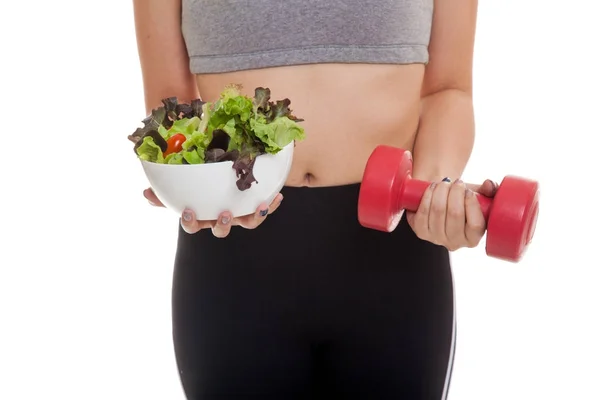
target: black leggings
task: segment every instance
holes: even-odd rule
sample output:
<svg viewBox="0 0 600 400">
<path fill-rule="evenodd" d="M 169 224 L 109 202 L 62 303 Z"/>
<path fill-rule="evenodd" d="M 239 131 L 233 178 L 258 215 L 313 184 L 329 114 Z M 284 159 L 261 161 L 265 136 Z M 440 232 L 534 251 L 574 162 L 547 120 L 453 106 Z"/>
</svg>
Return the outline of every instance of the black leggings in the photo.
<svg viewBox="0 0 600 400">
<path fill-rule="evenodd" d="M 226 239 L 215 238 L 209 230 L 190 235 L 180 230 L 175 266 L 173 292 L 173 328 L 176 357 L 182 383 L 188 400 L 231 399 L 291 400 L 296 399 L 366 399 L 441 400 L 446 398 L 450 379 L 455 338 L 453 285 L 448 250 L 418 239 L 404 220 L 392 234 L 365 229 L 357 223 L 358 184 L 323 188 L 283 188 L 284 199 L 279 209 L 254 231 L 235 227 Z"/>
</svg>

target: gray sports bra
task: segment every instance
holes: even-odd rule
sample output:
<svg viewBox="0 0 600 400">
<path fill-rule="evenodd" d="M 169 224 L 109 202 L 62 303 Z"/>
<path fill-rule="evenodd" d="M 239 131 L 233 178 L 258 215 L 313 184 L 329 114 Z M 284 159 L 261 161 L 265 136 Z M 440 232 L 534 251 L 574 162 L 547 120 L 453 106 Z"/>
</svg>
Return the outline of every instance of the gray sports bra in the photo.
<svg viewBox="0 0 600 400">
<path fill-rule="evenodd" d="M 270 0 L 182 0 L 182 31 L 190 59 L 190 68 L 193 73 L 214 73 L 297 64 L 322 63 L 427 63 L 434 0 L 302 0 L 298 1 Z"/>
</svg>

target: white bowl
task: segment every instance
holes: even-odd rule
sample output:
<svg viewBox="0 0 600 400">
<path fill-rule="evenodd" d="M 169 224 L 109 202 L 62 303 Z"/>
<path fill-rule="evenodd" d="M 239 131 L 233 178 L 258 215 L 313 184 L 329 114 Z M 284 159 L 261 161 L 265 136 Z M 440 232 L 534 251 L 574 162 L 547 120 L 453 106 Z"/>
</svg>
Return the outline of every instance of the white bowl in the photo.
<svg viewBox="0 0 600 400">
<path fill-rule="evenodd" d="M 237 217 L 254 213 L 262 202 L 270 204 L 283 187 L 291 169 L 294 149 L 294 141 L 274 155 L 264 154 L 257 157 L 253 169 L 254 176 L 257 182 L 253 182 L 250 188 L 241 192 L 236 185 L 237 177 L 231 161 L 215 163 L 191 165 L 179 165 L 161 164 L 140 160 L 146 176 L 154 192 L 160 201 L 168 208 L 180 215 L 186 207 L 194 211 L 198 220 L 216 220 L 221 212 L 228 211 Z"/>
</svg>

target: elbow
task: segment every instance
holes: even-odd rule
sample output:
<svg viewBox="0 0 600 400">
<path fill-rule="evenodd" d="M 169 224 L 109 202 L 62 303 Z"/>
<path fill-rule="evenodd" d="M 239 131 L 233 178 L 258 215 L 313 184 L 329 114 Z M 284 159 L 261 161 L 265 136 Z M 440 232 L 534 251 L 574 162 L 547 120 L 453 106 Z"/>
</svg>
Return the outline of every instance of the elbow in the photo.
<svg viewBox="0 0 600 400">
<path fill-rule="evenodd" d="M 440 88 L 433 91 L 425 92 L 422 98 L 423 102 L 427 102 L 428 99 L 436 98 L 445 98 L 449 97 L 455 99 L 460 99 L 460 101 L 466 101 L 472 103 L 473 101 L 473 96 L 472 87 L 468 87 L 464 86 L 445 86 Z"/>
</svg>

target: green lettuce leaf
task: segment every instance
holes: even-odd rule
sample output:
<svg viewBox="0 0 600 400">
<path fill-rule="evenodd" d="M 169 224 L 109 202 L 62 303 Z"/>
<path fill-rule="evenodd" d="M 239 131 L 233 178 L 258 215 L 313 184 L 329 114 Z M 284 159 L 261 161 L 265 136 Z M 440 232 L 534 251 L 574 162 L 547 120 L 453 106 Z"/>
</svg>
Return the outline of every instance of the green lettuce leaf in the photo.
<svg viewBox="0 0 600 400">
<path fill-rule="evenodd" d="M 256 119 L 251 120 L 251 127 L 255 134 L 265 146 L 265 150 L 267 153 L 276 154 L 286 146 L 296 140 L 303 140 L 305 136 L 304 130 L 295 122 L 286 117 L 278 117 L 268 124 L 264 118 Z"/>
<path fill-rule="evenodd" d="M 192 147 L 182 153 L 185 163 L 190 164 L 200 164 L 205 163 L 205 150 L 200 148 L 194 147 Z"/>
<path fill-rule="evenodd" d="M 201 121 L 199 117 L 195 116 L 191 118 L 184 118 L 173 122 L 172 126 L 161 135 L 166 139 L 168 139 L 172 136 L 178 133 L 181 133 L 185 135 L 187 139 L 190 139 L 194 133 L 198 130 Z"/>
<path fill-rule="evenodd" d="M 156 136 L 148 135 L 138 142 L 137 153 L 140 159 L 151 162 L 160 163 L 164 163 L 163 149 L 160 145 L 155 142 Z M 158 132 L 154 131 L 158 136 Z M 166 150 L 166 146 L 164 149 Z"/>
<path fill-rule="evenodd" d="M 183 164 L 183 155 L 180 153 L 172 153 L 165 157 L 164 163 L 169 164 Z"/>
<path fill-rule="evenodd" d="M 193 100 L 190 104 L 178 102 L 176 96 L 162 99 L 162 106 L 152 110 L 151 114 L 143 120 L 143 125 L 127 138 L 135 143 L 134 150 L 140 159 L 159 163 L 178 164 L 195 164 L 231 161 L 237 177 L 236 184 L 239 190 L 247 190 L 256 180 L 253 174 L 253 167 L 257 158 L 265 153 L 276 154 L 287 145 L 305 138 L 304 128 L 298 123 L 304 121 L 293 115 L 289 99 L 272 101 L 270 89 L 261 87 L 256 88 L 253 98 L 243 95 L 241 85 L 227 85 L 215 102 L 205 102 L 200 99 Z M 168 146 L 167 142 L 174 134 L 182 133 L 186 138 L 180 151 L 164 156 Z"/>
</svg>

